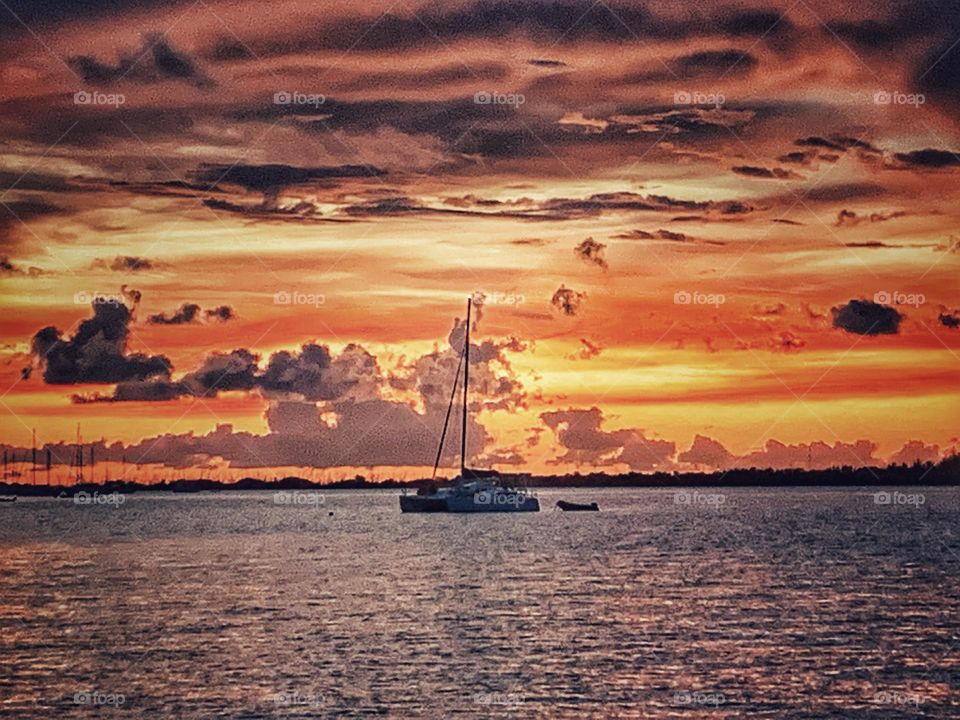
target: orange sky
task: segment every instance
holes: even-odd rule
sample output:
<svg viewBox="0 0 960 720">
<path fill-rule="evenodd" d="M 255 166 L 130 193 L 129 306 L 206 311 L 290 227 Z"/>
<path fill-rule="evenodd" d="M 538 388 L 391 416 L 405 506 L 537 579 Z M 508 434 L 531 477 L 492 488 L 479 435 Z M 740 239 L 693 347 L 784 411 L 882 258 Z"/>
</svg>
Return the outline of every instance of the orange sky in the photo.
<svg viewBox="0 0 960 720">
<path fill-rule="evenodd" d="M 58 3 L 13 4 L 0 21 L 0 254 L 3 264 L 0 376 L 3 443 L 25 448 L 35 427 L 42 443 L 70 442 L 80 422 L 84 437 L 117 444 L 114 459 L 238 474 L 314 468 L 328 478 L 374 469 L 379 477 L 419 475 L 430 464 L 461 340 L 465 299 L 479 292 L 484 305 L 474 332 L 477 422 L 471 448 L 474 462 L 533 472 L 724 467 L 690 448 L 698 435 L 718 441 L 738 462 L 787 466 L 810 462 L 810 443 L 826 443 L 822 465 L 940 457 L 957 447 L 960 299 L 957 295 L 960 50 L 949 44 L 960 31 L 960 10 L 935 3 L 789 3 L 612 5 L 569 3 L 387 5 L 280 3 L 129 4 L 119 13 L 93 3 L 81 13 Z M 95 295 L 127 310 L 95 315 Z M 33 335 L 52 325 L 55 342 L 37 345 Z M 856 441 L 876 444 L 865 459 Z"/>
</svg>

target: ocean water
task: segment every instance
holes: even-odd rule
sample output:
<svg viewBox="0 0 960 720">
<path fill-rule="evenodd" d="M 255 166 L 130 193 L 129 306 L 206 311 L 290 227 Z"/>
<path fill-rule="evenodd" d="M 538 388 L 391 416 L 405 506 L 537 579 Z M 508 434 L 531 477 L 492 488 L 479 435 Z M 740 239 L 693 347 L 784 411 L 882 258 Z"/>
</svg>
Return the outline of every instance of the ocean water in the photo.
<svg viewBox="0 0 960 720">
<path fill-rule="evenodd" d="M 400 515 L 396 492 L 145 494 L 93 498 L 88 504 L 52 499 L 25 499 L 0 507 L 0 716 L 20 718 L 418 718 L 960 718 L 960 491 L 954 488 L 914 488 L 877 497 L 868 489 L 541 490 L 539 515 Z M 557 498 L 599 501 L 601 513 L 563 513 L 552 509 Z"/>
</svg>

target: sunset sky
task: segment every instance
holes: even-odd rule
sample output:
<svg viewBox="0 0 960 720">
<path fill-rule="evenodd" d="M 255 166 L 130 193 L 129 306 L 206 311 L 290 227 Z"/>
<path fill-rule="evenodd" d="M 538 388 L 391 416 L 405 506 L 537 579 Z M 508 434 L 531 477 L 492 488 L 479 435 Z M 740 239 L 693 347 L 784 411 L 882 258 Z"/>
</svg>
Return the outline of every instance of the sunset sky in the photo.
<svg viewBox="0 0 960 720">
<path fill-rule="evenodd" d="M 957 450 L 960 394 L 960 184 L 960 5 L 955 2 L 632 2 L 327 2 L 3 0 L 0 4 L 0 330 L 1 440 L 7 448 L 30 448 L 32 428 L 67 463 L 78 423 L 100 459 L 176 476 L 270 475 L 418 477 L 430 471 L 463 338 L 466 298 L 476 296 L 480 315 L 473 329 L 471 461 L 506 471 L 546 473 L 855 465 L 934 460 Z M 443 464 L 456 465 L 456 431 Z"/>
</svg>

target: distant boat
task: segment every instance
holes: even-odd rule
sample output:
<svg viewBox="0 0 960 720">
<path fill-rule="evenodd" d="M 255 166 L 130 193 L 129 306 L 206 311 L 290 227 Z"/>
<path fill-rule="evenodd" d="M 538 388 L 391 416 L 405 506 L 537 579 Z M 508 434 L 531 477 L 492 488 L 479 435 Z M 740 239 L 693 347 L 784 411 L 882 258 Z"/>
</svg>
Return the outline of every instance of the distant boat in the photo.
<svg viewBox="0 0 960 720">
<path fill-rule="evenodd" d="M 0 502 L 5 503 L 11 503 L 16 501 L 18 497 L 14 496 L 0 496 Z"/>
<path fill-rule="evenodd" d="M 464 379 L 460 461 L 460 475 L 447 486 L 432 485 L 421 489 L 414 495 L 403 494 L 399 498 L 401 513 L 472 513 L 539 512 L 539 500 L 527 491 L 510 487 L 501 481 L 499 473 L 493 470 L 468 469 L 465 464 L 468 412 L 470 327 L 472 300 L 468 300 L 467 310 L 465 342 L 455 377 L 434 467 L 434 479 L 438 468 L 462 367 Z"/>
<path fill-rule="evenodd" d="M 586 503 L 588 504 L 580 503 L 575 503 L 563 500 L 559 500 L 556 504 L 557 507 L 564 511 L 599 511 L 599 507 L 596 502 Z"/>
</svg>

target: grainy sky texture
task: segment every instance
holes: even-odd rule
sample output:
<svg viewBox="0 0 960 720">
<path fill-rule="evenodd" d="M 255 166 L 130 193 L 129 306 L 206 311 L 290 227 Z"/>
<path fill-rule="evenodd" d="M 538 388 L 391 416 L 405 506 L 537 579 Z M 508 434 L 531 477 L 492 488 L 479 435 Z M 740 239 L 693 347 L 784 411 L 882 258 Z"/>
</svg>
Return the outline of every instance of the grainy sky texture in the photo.
<svg viewBox="0 0 960 720">
<path fill-rule="evenodd" d="M 475 292 L 482 305 L 473 335 L 471 455 L 474 463 L 535 472 L 856 465 L 935 459 L 957 448 L 960 346 L 957 221 L 960 216 L 960 5 L 954 2 L 538 2 L 164 2 L 5 0 L 0 4 L 0 214 L 2 442 L 29 448 L 32 428 L 65 458 L 78 425 L 104 461 L 228 478 L 249 472 L 418 477 L 431 464 L 463 338 L 465 299 Z M 444 462 L 455 463 L 456 432 Z"/>
</svg>

